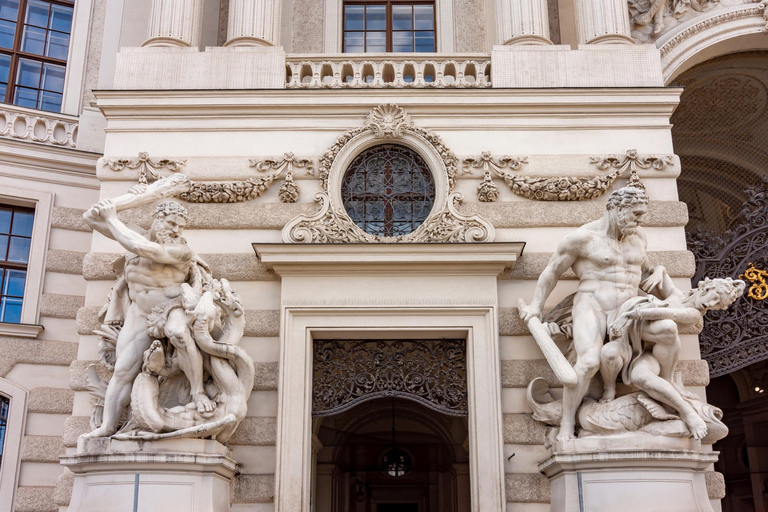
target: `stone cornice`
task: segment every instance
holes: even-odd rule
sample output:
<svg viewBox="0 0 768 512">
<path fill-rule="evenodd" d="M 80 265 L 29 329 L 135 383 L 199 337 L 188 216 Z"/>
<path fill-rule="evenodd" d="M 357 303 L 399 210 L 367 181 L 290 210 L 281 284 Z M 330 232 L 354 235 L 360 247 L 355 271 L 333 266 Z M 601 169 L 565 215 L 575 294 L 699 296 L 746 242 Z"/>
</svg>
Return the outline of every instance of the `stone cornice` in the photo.
<svg viewBox="0 0 768 512">
<path fill-rule="evenodd" d="M 29 180 L 76 186 L 95 189 L 99 189 L 99 183 L 96 177 L 96 163 L 101 155 L 79 150 L 8 139 L 0 139 L 0 163 L 4 170 L 0 171 L 0 176 L 19 177 L 19 169 L 29 169 L 28 173 L 23 174 L 24 178 Z"/>
<path fill-rule="evenodd" d="M 552 127 L 543 117 L 558 117 L 558 128 L 563 126 L 563 116 L 567 116 L 566 124 L 577 126 L 599 123 L 608 126 L 649 125 L 668 127 L 668 119 L 678 104 L 682 88 L 648 87 L 644 88 L 490 89 L 456 90 L 450 89 L 332 90 L 229 90 L 95 91 L 98 106 L 110 122 L 109 131 L 131 130 L 126 123 L 134 119 L 140 119 L 145 132 L 148 120 L 158 127 L 170 122 L 166 117 L 174 115 L 176 122 L 185 117 L 185 131 L 200 125 L 209 130 L 241 128 L 290 129 L 295 126 L 305 128 L 314 118 L 326 121 L 321 129 L 334 131 L 358 124 L 373 105 L 392 101 L 406 109 L 413 118 L 428 117 L 433 128 L 461 130 L 474 126 L 492 129 L 518 125 Z M 213 121 L 236 117 L 236 125 L 218 128 Z"/>
<path fill-rule="evenodd" d="M 347 244 L 253 244 L 255 252 L 264 265 L 281 276 L 310 275 L 352 275 L 358 273 L 365 275 L 383 273 L 395 275 L 410 274 L 433 275 L 485 275 L 496 276 L 505 269 L 513 267 L 523 250 L 525 242 L 505 242 L 501 243 L 457 243 L 439 244 L 423 243 L 389 244 L 382 243 L 376 244 L 357 243 Z"/>
</svg>

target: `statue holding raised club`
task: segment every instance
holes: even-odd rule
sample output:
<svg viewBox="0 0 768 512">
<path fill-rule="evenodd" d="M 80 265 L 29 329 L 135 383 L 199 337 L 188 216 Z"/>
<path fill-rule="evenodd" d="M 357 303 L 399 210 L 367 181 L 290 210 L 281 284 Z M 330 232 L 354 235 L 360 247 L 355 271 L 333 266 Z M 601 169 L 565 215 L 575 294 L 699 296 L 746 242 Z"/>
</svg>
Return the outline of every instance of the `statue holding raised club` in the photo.
<svg viewBox="0 0 768 512">
<path fill-rule="evenodd" d="M 189 216 L 185 207 L 174 201 L 162 201 L 156 208 L 151 226 L 147 231 L 129 227 L 118 218 L 117 212 L 147 204 L 188 191 L 192 184 L 186 176 L 177 174 L 148 185 L 137 185 L 124 195 L 96 203 L 84 216 L 87 223 L 95 230 L 121 244 L 127 251 L 122 275 L 112 289 L 107 304 L 99 314 L 103 326 L 118 326 L 99 332 L 116 332 L 114 371 L 105 391 L 101 425 L 84 437 L 113 436 L 121 429 L 119 437 L 137 437 L 145 439 L 159 439 L 167 437 L 213 437 L 225 443 L 246 413 L 246 402 L 253 385 L 253 361 L 237 344 L 242 336 L 244 328 L 243 310 L 238 297 L 225 279 L 214 279 L 208 267 L 187 245 L 181 234 Z M 130 419 L 121 427 L 121 420 L 130 404 Z"/>
</svg>

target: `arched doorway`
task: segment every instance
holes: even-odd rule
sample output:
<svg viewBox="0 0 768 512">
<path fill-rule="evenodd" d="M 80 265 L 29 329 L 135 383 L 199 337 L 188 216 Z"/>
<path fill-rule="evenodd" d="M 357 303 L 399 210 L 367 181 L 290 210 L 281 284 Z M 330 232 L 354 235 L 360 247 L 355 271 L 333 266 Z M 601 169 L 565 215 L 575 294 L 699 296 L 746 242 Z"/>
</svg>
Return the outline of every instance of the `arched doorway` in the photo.
<svg viewBox="0 0 768 512">
<path fill-rule="evenodd" d="M 358 405 L 340 414 L 316 419 L 316 441 L 321 447 L 316 455 L 315 488 L 315 512 L 458 512 L 470 508 L 466 418 L 444 415 L 412 401 L 399 398 L 380 398 Z"/>
<path fill-rule="evenodd" d="M 682 169 L 678 184 L 680 199 L 688 204 L 690 221 L 686 228 L 689 247 L 697 257 L 697 270 L 693 285 L 702 277 L 740 277 L 750 266 L 761 272 L 768 271 L 768 120 L 768 51 L 750 51 L 719 57 L 695 66 L 678 77 L 671 85 L 686 87 L 679 107 L 672 118 L 674 147 L 681 160 Z M 728 311 L 708 313 L 700 339 L 701 354 L 709 363 L 712 380 L 707 389 L 708 401 L 724 410 L 724 421 L 729 428 L 729 436 L 713 445 L 721 454 L 715 469 L 724 475 L 726 493 L 721 505 L 724 512 L 765 512 L 768 508 L 768 357 L 768 300 L 758 293 L 741 297 Z"/>
</svg>

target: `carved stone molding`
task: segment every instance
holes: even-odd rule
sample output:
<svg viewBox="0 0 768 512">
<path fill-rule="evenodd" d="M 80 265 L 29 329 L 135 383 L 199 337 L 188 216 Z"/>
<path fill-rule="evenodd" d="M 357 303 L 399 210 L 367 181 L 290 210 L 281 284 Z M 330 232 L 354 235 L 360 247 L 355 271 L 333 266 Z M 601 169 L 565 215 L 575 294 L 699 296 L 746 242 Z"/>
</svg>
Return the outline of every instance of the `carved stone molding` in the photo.
<svg viewBox="0 0 768 512">
<path fill-rule="evenodd" d="M 290 58 L 285 62 L 289 72 L 286 78 L 286 88 L 292 89 L 391 88 L 486 88 L 491 86 L 490 75 L 491 62 L 488 54 L 483 55 L 445 56 L 435 55 L 428 59 L 411 59 L 397 60 L 397 56 L 389 55 L 385 56 L 367 55 L 361 60 L 350 60 L 349 53 L 336 56 L 322 55 L 323 60 L 315 60 L 316 56 L 304 56 L 307 58 Z"/>
<path fill-rule="evenodd" d="M 55 114 L 30 113 L 21 109 L 17 109 L 10 105 L 4 105 L 0 112 L 0 136 L 14 139 L 25 140 L 49 145 L 75 148 L 76 144 L 79 123 L 75 120 L 56 117 Z"/>
<path fill-rule="evenodd" d="M 516 159 L 506 156 L 495 159 L 489 152 L 485 152 L 479 157 L 468 157 L 463 160 L 464 172 L 471 172 L 472 168 L 483 169 L 484 175 L 483 180 L 478 187 L 478 200 L 485 202 L 494 202 L 498 197 L 498 190 L 492 178 L 492 172 L 503 179 L 514 193 L 532 200 L 547 201 L 576 201 L 594 199 L 606 193 L 617 179 L 629 172 L 635 178 L 639 169 L 647 169 L 664 170 L 667 165 L 673 165 L 673 156 L 640 156 L 636 150 L 631 149 L 623 156 L 610 155 L 606 157 L 590 157 L 590 162 L 600 170 L 616 169 L 610 173 L 602 176 L 588 177 L 535 177 L 514 175 L 509 170 L 516 171 L 529 162 L 526 157 Z"/>
<path fill-rule="evenodd" d="M 730 373 L 756 362 L 768 359 L 768 302 L 759 299 L 761 274 L 757 273 L 753 276 L 749 269 L 768 269 L 768 178 L 763 178 L 762 184 L 746 191 L 747 201 L 730 229 L 724 233 L 702 232 L 688 233 L 688 248 L 696 255 L 697 267 L 693 282 L 697 282 L 706 276 L 714 278 L 744 276 L 755 284 L 754 297 L 749 296 L 749 292 L 740 298 L 727 310 L 708 312 L 704 319 L 704 326 L 699 338 L 702 357 L 708 361 L 712 378 Z"/>
<path fill-rule="evenodd" d="M 143 184 L 147 184 L 149 180 L 157 181 L 160 177 L 157 171 L 161 169 L 166 169 L 172 172 L 180 172 L 186 164 L 186 159 L 166 159 L 152 160 L 147 152 L 140 152 L 136 158 L 120 159 L 105 159 L 103 163 L 113 171 L 118 172 L 128 169 L 131 170 L 139 169 L 139 183 Z"/>
<path fill-rule="evenodd" d="M 461 194 L 453 193 L 458 173 L 458 159 L 444 143 L 440 137 L 429 130 L 415 126 L 403 108 L 393 104 L 382 104 L 371 110 L 362 127 L 354 128 L 340 135 L 320 159 L 317 176 L 322 180 L 324 191 L 315 195 L 315 199 L 320 205 L 320 209 L 315 215 L 302 215 L 286 225 L 282 232 L 284 242 L 327 243 L 361 242 L 374 243 L 429 242 L 474 242 L 493 241 L 495 233 L 492 225 L 478 216 L 467 216 L 457 212 L 456 205 L 462 198 Z M 350 157 L 357 151 L 371 147 L 380 142 L 391 142 L 406 145 L 421 152 L 430 165 L 436 184 L 436 195 L 435 206 L 425 221 L 412 233 L 395 237 L 384 237 L 367 233 L 354 223 L 344 208 L 336 183 L 340 182 Z"/>
<path fill-rule="evenodd" d="M 498 198 L 498 189 L 493 180 L 492 173 L 501 178 L 505 179 L 510 175 L 506 169 L 517 171 L 521 169 L 523 165 L 528 163 L 527 157 L 514 158 L 505 155 L 499 158 L 494 158 L 490 152 L 482 152 L 480 158 L 470 157 L 463 159 L 463 167 L 464 173 L 469 173 L 473 169 L 482 169 L 483 173 L 483 180 L 478 187 L 478 200 L 482 202 L 495 202 Z"/>
<path fill-rule="evenodd" d="M 419 242 L 437 243 L 442 242 L 490 242 L 495 238 L 495 230 L 489 222 L 476 215 L 466 216 L 457 211 L 456 204 L 461 202 L 462 196 L 459 192 L 451 194 L 444 210 L 432 215 L 412 233 L 396 237 L 382 237 L 369 234 L 359 228 L 343 210 L 334 208 L 327 193 L 320 192 L 315 195 L 315 199 L 321 207 L 319 212 L 311 216 L 300 216 L 286 225 L 283 230 L 283 242 L 299 243 L 396 243 Z"/>
<path fill-rule="evenodd" d="M 391 341 L 373 340 L 358 341 L 346 340 L 314 340 L 313 416 L 326 416 L 340 413 L 368 400 L 383 397 L 398 397 L 415 401 L 435 411 L 455 416 L 464 416 L 468 415 L 466 349 L 464 340 L 395 340 Z"/>
<path fill-rule="evenodd" d="M 271 182 L 285 172 L 285 178 L 279 189 L 279 197 L 282 203 L 296 203 L 299 197 L 299 187 L 293 179 L 293 173 L 294 169 L 305 169 L 307 174 L 313 174 L 314 170 L 313 160 L 309 159 L 300 159 L 295 157 L 293 153 L 289 152 L 284 154 L 282 159 L 273 158 L 263 159 L 250 159 L 250 166 L 256 168 L 259 172 L 274 171 L 269 177 Z"/>
</svg>

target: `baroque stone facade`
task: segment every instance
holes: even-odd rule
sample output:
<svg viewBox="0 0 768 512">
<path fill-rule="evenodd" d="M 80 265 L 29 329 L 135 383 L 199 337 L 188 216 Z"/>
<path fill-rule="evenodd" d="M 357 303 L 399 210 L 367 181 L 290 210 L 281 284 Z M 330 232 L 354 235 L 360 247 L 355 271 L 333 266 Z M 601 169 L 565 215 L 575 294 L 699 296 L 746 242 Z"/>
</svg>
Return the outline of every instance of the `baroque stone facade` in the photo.
<svg viewBox="0 0 768 512">
<path fill-rule="evenodd" d="M 623 440 L 559 439 L 548 427 L 559 425 L 570 373 L 552 368 L 518 299 L 528 300 L 564 237 L 602 216 L 613 191 L 642 181 L 650 203 L 644 216 L 647 265 L 666 267 L 666 284 L 687 295 L 696 266 L 686 243 L 687 208 L 676 192 L 681 166 L 669 122 L 677 107 L 679 133 L 694 139 L 699 132 L 692 112 L 711 109 L 726 133 L 739 133 L 765 113 L 765 86 L 753 73 L 698 81 L 680 107 L 681 88 L 669 87 L 685 70 L 722 54 L 765 48 L 766 2 L 434 0 L 434 53 L 344 53 L 345 2 L 282 0 L 147 0 L 131 10 L 115 3 L 76 0 L 60 113 L 7 104 L 0 110 L 0 210 L 34 212 L 27 261 L 0 261 L 3 271 L 27 272 L 18 321 L 0 321 L 0 396 L 9 404 L 0 488 L 0 511 L 90 511 L 105 506 L 93 483 L 108 487 L 112 502 L 139 506 L 241 512 L 364 511 L 395 502 L 399 480 L 419 490 L 399 497 L 423 511 L 560 511 L 578 507 L 563 468 L 578 467 L 588 476 L 603 467 L 589 452 L 621 452 Z M 708 364 L 700 358 L 697 322 L 679 323 L 677 373 L 666 381 L 705 420 L 709 438 L 697 422 L 628 379 L 618 379 L 613 402 L 568 404 L 582 431 L 640 430 L 648 434 L 633 460 L 618 455 L 611 463 L 653 471 L 653 459 L 676 458 L 682 480 L 690 481 L 700 510 L 720 510 L 722 486 L 709 445 L 723 432 L 718 416 L 704 401 Z M 431 185 L 396 161 L 385 170 L 386 189 L 373 199 L 344 177 L 358 156 L 383 145 L 393 145 L 422 163 Z M 155 206 L 168 199 L 183 205 L 184 253 L 185 271 L 161 286 L 146 281 L 175 271 L 177 253 L 157 251 Z M 127 319 L 113 316 L 110 304 L 134 305 L 138 291 L 162 289 L 163 299 L 144 306 L 138 349 L 129 357 L 116 347 Z M 589 286 L 578 272 L 565 268 L 540 306 L 545 326 L 565 298 Z M 334 347 L 335 368 L 347 381 L 325 374 L 311 347 Z M 206 488 L 209 500 L 155 490 L 170 482 Z M 600 422 L 615 406 L 639 419 L 629 429 Z M 378 222 L 401 223 L 406 212 L 414 227 L 389 237 L 370 227 Z M 567 370 L 568 328 L 562 323 L 554 354 Z M 608 485 L 596 510 L 611 510 L 620 494 Z M 435 466 L 433 491 L 418 476 L 426 460 Z M 390 474 L 384 460 L 409 466 L 403 481 Z M 340 382 L 354 382 L 355 400 L 337 396 Z M 704 353 L 728 351 L 704 335 Z M 137 263 L 171 266 L 137 275 Z M 324 403 L 334 414 L 314 414 L 314 403 Z M 739 277 L 718 271 L 710 277 Z"/>
</svg>

